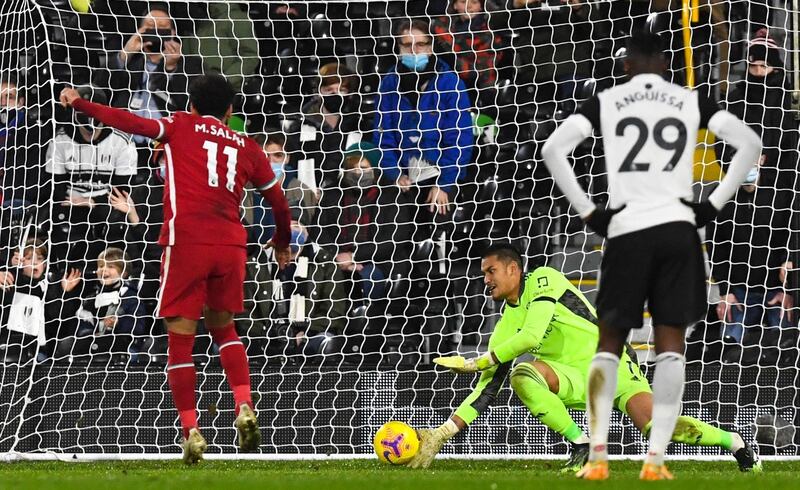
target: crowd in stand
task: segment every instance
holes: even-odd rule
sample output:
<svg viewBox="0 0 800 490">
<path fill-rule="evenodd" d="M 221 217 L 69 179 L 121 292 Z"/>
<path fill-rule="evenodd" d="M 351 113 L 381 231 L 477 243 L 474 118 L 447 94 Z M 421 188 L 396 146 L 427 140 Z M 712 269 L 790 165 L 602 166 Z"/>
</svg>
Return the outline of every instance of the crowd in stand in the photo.
<svg viewBox="0 0 800 490">
<path fill-rule="evenodd" d="M 265 247 L 274 229 L 271 214 L 256 192 L 246 198 L 243 217 L 250 238 L 245 312 L 237 316 L 237 327 L 248 340 L 251 355 L 310 355 L 346 351 L 355 337 L 358 351 L 403 349 L 388 338 L 413 339 L 412 351 L 423 349 L 417 334 L 445 329 L 431 318 L 448 318 L 446 298 L 459 294 L 450 278 L 468 275 L 475 252 L 459 243 L 487 241 L 492 234 L 493 214 L 520 197 L 516 188 L 503 195 L 502 181 L 518 183 L 527 200 L 562 203 L 538 161 L 539 123 L 561 118 L 589 94 L 622 79 L 618 48 L 632 24 L 648 23 L 648 2 L 632 2 L 626 10 L 571 0 L 452 0 L 422 2 L 421 12 L 383 12 L 382 38 L 369 21 L 351 23 L 352 53 L 325 52 L 336 25 L 331 5 L 296 2 L 258 6 L 224 2 L 194 3 L 177 15 L 175 4 L 143 3 L 134 29 L 106 45 L 104 62 L 84 54 L 90 73 L 72 77 L 83 97 L 158 119 L 188 108 L 187 84 L 199 73 L 222 72 L 241 94 L 231 126 L 254 136 L 267 154 L 289 201 L 292 215 L 292 265 L 279 272 Z M 163 328 L 155 316 L 161 251 L 155 241 L 161 225 L 165 151 L 155 141 L 114 131 L 76 113 L 57 114 L 56 133 L 46 138 L 30 129 L 24 83 L 6 75 L 0 82 L 0 159 L 3 169 L 0 360 L 15 362 L 62 360 L 146 364 L 163 352 Z M 743 30 L 745 77 L 720 94 L 721 103 L 761 133 L 765 150 L 756 170 L 707 234 L 712 279 L 720 289 L 716 338 L 724 340 L 726 362 L 764 362 L 762 348 L 748 353 L 747 346 L 772 342 L 784 350 L 796 350 L 796 328 L 791 282 L 798 141 L 782 49 L 762 19 L 748 19 Z M 707 90 L 714 77 L 700 67 L 701 89 Z M 602 163 L 602 150 L 597 146 L 582 151 Z M 498 191 L 486 198 L 484 180 L 494 180 Z M 686 72 L 677 56 L 672 65 L 675 78 Z M 318 64 L 309 74 L 303 60 L 310 55 Z M 504 234 L 524 242 L 525 228 Z M 465 257 L 466 268 L 457 273 L 454 257 Z M 306 53 L 300 39 L 308 39 L 318 52 Z M 383 334 L 377 345 L 369 347 L 370 332 Z M 575 225 L 562 216 L 550 216 L 566 227 Z M 524 247 L 529 256 L 551 252 Z M 504 223 L 519 223 L 512 209 Z M 102 13 L 105 4 L 96 1 L 94 11 Z M 723 167 L 729 156 L 720 148 Z"/>
</svg>

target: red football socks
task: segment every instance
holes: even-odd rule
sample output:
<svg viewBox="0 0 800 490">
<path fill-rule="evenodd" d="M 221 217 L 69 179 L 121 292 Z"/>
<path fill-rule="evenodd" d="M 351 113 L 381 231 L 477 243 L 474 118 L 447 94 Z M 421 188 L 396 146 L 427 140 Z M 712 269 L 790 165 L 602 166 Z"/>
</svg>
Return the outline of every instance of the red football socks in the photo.
<svg viewBox="0 0 800 490">
<path fill-rule="evenodd" d="M 235 412 L 238 416 L 240 404 L 246 403 L 253 409 L 248 360 L 244 347 L 235 329 L 235 324 L 231 323 L 222 328 L 208 329 L 214 341 L 219 348 L 221 364 L 225 372 L 230 387 L 233 393 L 235 404 Z"/>
<path fill-rule="evenodd" d="M 197 427 L 196 399 L 195 395 L 196 379 L 196 372 L 192 357 L 192 353 L 195 336 L 168 332 L 168 355 L 167 378 L 180 419 L 184 438 L 188 438 L 189 430 Z"/>
</svg>

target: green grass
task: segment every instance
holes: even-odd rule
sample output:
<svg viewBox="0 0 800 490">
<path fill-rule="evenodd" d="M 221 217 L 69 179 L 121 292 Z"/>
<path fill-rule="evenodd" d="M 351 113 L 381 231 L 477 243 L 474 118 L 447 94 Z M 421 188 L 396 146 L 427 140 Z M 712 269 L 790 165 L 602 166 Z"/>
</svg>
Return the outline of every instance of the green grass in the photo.
<svg viewBox="0 0 800 490">
<path fill-rule="evenodd" d="M 641 484 L 637 479 L 640 463 L 632 461 L 612 461 L 612 479 L 606 482 L 580 482 L 573 477 L 558 475 L 559 461 L 478 461 L 448 460 L 437 461 L 431 470 L 416 471 L 403 467 L 390 467 L 374 461 L 359 460 L 278 462 L 244 461 L 205 461 L 195 467 L 186 467 L 179 461 L 168 461 L 81 463 L 34 462 L 0 464 L 0 489 L 117 490 L 179 489 L 183 490 L 294 489 L 337 490 L 405 489 L 424 490 L 521 490 L 526 489 L 549 490 L 581 488 L 616 489 L 629 490 L 652 485 L 695 490 L 709 489 L 720 490 L 760 490 L 797 488 L 800 461 L 786 462 L 765 462 L 765 474 L 751 475 L 738 472 L 733 461 L 715 462 L 674 461 L 669 466 L 678 478 L 672 482 Z"/>
</svg>

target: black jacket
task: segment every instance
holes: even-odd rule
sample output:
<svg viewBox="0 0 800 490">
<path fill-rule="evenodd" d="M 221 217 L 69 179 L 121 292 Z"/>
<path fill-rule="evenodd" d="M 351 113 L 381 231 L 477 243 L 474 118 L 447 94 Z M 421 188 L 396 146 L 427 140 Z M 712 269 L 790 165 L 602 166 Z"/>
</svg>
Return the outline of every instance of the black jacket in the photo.
<svg viewBox="0 0 800 490">
<path fill-rule="evenodd" d="M 791 88 L 783 70 L 777 70 L 761 81 L 749 77 L 735 84 L 728 98 L 728 110 L 748 124 L 761 138 L 763 147 L 762 154 L 766 156 L 766 162 L 761 169 L 760 182 L 761 186 L 776 187 L 783 190 L 794 190 L 797 170 L 798 152 L 797 123 L 794 118 L 794 113 L 791 109 Z M 723 160 L 728 162 L 727 150 L 723 155 Z"/>
<path fill-rule="evenodd" d="M 294 122 L 287 132 L 290 136 L 287 149 L 296 154 L 296 161 L 308 159 L 313 160 L 316 171 L 317 183 L 321 187 L 335 183 L 339 177 L 339 171 L 342 166 L 344 154 L 349 142 L 370 141 L 370 137 L 366 134 L 369 130 L 358 111 L 355 96 L 351 96 L 350 102 L 345 105 L 337 127 L 331 128 L 326 125 L 320 109 L 321 100 L 318 96 L 302 107 L 302 118 Z"/>
<path fill-rule="evenodd" d="M 388 274 L 402 273 L 409 267 L 407 263 L 411 248 L 411 216 L 410 205 L 396 186 L 378 178 L 378 199 L 373 203 L 362 207 L 359 190 L 342 189 L 342 182 L 335 187 L 324 189 L 320 205 L 316 227 L 312 232 L 318 244 L 335 255 L 343 251 L 353 251 L 355 262 L 370 262 L 375 264 Z M 351 200 L 358 203 L 359 208 L 371 217 L 366 232 L 357 234 L 353 242 L 345 243 L 341 231 L 348 224 L 342 208 L 345 202 L 346 193 L 350 195 Z M 364 241 L 364 236 L 371 237 Z"/>
<path fill-rule="evenodd" d="M 790 211 L 785 205 L 775 198 L 776 194 L 772 189 L 761 187 L 754 193 L 746 192 L 743 188 L 738 191 L 734 199 L 725 206 L 716 220 L 709 225 L 707 247 L 711 261 L 711 277 L 719 284 L 721 296 L 727 294 L 731 286 L 742 286 L 766 289 L 780 287 L 779 268 L 788 258 L 789 225 Z"/>
<path fill-rule="evenodd" d="M 159 109 L 164 113 L 169 113 L 188 110 L 188 87 L 192 76 L 202 73 L 202 64 L 197 57 L 183 55 L 174 72 L 166 72 L 163 56 L 155 71 L 151 74 L 148 83 L 148 88 Z M 108 85 L 112 90 L 113 96 L 111 100 L 111 106 L 129 108 L 132 95 L 138 92 L 145 72 L 145 54 L 139 53 L 129 55 L 124 66 L 120 65 L 119 58 L 115 52 L 109 56 L 110 64 Z M 100 86 L 106 86 L 100 81 Z"/>
</svg>

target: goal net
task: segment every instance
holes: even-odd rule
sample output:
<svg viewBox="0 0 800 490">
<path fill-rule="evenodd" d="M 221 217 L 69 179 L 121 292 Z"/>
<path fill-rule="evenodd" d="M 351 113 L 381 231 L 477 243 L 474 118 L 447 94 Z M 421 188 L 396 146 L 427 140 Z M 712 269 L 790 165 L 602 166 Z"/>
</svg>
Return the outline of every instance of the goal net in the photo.
<svg viewBox="0 0 800 490">
<path fill-rule="evenodd" d="M 179 454 L 177 417 L 166 380 L 166 333 L 156 312 L 160 254 L 156 241 L 162 218 L 163 173 L 160 148 L 150 140 L 110 131 L 59 106 L 57 97 L 64 86 L 78 86 L 83 96 L 156 118 L 188 108 L 188 84 L 198 73 L 223 72 L 238 91 L 230 126 L 260 140 L 283 179 L 293 218 L 293 264 L 279 272 L 265 247 L 274 227 L 260 200 L 249 190 L 241 214 L 249 235 L 245 309 L 235 324 L 246 345 L 264 441 L 256 457 L 369 457 L 373 433 L 389 419 L 424 428 L 441 424 L 471 391 L 476 379 L 433 368 L 433 357 L 483 352 L 503 307 L 487 297 L 480 268 L 480 251 L 492 242 L 512 242 L 523 251 L 529 270 L 544 263 L 561 271 L 594 302 L 603 241 L 585 228 L 546 172 L 539 151 L 547 136 L 590 95 L 624 80 L 624 39 L 635 26 L 659 33 L 669 45 L 669 78 L 711 94 L 763 136 L 764 154 L 758 171 L 704 236 L 709 278 L 709 316 L 687 331 L 687 368 L 683 412 L 758 441 L 761 454 L 784 458 L 800 456 L 797 317 L 797 110 L 792 100 L 798 56 L 792 2 L 683 2 L 679 2 L 519 0 L 152 2 L 6 0 L 0 8 L 0 155 L 3 173 L 0 284 L 0 452 L 8 457 L 175 457 Z M 504 384 L 489 409 L 442 450 L 458 457 L 560 457 L 568 452 L 566 441 L 538 422 Z M 198 418 L 213 455 L 237 457 L 233 404 L 219 362 L 219 351 L 201 325 L 193 356 L 198 369 Z M 732 151 L 703 133 L 695 151 L 696 197 L 707 196 L 723 175 Z M 582 184 L 599 204 L 607 198 L 602 140 L 594 136 L 570 157 Z M 609 452 L 630 457 L 642 454 L 646 441 L 624 415 L 614 414 Z M 650 319 L 629 339 L 645 372 L 652 374 Z M 672 444 L 673 457 L 724 457 L 720 449 Z M 452 205 L 444 215 L 429 212 L 437 185 Z M 586 428 L 584 413 L 573 411 L 576 422 Z"/>
</svg>

